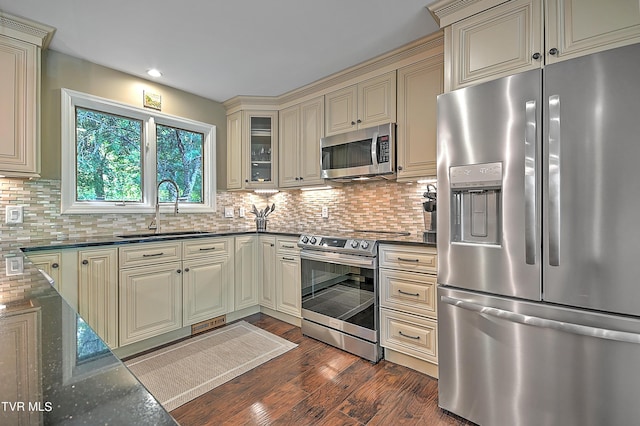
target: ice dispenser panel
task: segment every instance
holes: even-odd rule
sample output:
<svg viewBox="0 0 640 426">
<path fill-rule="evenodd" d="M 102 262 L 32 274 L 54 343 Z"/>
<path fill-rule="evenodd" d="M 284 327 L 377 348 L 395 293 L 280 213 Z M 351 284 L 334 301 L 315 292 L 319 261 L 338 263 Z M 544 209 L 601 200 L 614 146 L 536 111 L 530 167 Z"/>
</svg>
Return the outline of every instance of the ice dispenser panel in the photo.
<svg viewBox="0 0 640 426">
<path fill-rule="evenodd" d="M 452 243 L 463 243 L 501 246 L 502 224 L 501 220 L 502 200 L 501 194 L 502 186 L 502 162 L 454 166 L 450 168 L 451 212 L 451 233 Z"/>
</svg>

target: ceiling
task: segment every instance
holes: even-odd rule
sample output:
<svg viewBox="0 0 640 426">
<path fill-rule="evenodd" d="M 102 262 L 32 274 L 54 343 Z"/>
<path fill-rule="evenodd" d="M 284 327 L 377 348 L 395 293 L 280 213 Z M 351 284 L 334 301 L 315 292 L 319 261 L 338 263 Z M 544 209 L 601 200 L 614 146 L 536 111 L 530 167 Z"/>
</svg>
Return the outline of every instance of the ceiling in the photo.
<svg viewBox="0 0 640 426">
<path fill-rule="evenodd" d="M 436 0 L 108 0 L 0 0 L 0 11 L 30 19 L 56 28 L 50 49 L 147 79 L 146 71 L 151 68 L 158 68 L 164 74 L 156 82 L 221 102 L 238 95 L 277 96 L 394 49 L 438 30 L 438 26 L 425 6 Z"/>
</svg>

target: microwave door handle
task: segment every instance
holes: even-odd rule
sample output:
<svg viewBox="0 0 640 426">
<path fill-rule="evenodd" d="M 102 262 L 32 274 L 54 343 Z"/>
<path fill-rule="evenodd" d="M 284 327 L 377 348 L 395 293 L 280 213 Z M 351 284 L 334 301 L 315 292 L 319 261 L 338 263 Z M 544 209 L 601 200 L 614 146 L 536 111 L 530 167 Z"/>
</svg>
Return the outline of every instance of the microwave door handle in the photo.
<svg viewBox="0 0 640 426">
<path fill-rule="evenodd" d="M 380 132 L 376 131 L 373 133 L 371 147 L 372 164 L 374 167 L 378 167 L 378 160 L 377 162 L 378 154 L 378 137 L 379 133 Z"/>
</svg>

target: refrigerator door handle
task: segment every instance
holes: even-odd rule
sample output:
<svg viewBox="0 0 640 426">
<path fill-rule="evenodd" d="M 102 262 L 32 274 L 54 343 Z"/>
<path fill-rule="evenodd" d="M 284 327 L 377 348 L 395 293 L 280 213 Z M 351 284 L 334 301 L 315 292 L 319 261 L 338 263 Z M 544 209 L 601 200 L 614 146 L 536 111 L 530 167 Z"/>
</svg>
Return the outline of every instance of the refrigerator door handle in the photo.
<svg viewBox="0 0 640 426">
<path fill-rule="evenodd" d="M 640 344 L 640 334 L 587 326 L 547 319 L 521 314 L 506 310 L 485 306 L 470 302 L 447 296 L 441 296 L 441 301 L 447 304 L 484 315 L 488 315 L 516 323 L 543 328 L 547 328 L 578 335 L 629 343 Z"/>
<path fill-rule="evenodd" d="M 525 161 L 524 167 L 525 171 L 524 176 L 525 230 L 525 259 L 527 264 L 534 265 L 536 262 L 536 139 L 537 133 L 536 100 L 526 101 L 525 108 L 525 116 L 526 120 L 525 127 L 524 147 Z"/>
<path fill-rule="evenodd" d="M 559 95 L 553 95 L 549 97 L 549 126 L 548 147 L 549 151 L 548 178 L 549 216 L 548 221 L 549 243 L 549 264 L 552 266 L 560 266 L 560 198 L 561 160 L 560 156 L 561 152 L 561 146 L 560 99 Z"/>
</svg>

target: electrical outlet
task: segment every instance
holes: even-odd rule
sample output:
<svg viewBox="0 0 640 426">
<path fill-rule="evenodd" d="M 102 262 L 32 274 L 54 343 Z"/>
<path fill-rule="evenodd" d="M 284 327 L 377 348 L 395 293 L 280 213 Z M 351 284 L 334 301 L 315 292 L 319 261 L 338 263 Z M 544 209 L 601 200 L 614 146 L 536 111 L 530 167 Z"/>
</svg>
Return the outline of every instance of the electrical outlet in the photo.
<svg viewBox="0 0 640 426">
<path fill-rule="evenodd" d="M 227 218 L 233 218 L 234 216 L 234 211 L 233 207 L 225 207 L 224 212 L 224 217 Z"/>
<path fill-rule="evenodd" d="M 323 206 L 322 209 L 322 218 L 328 218 L 329 216 L 328 208 L 327 206 Z"/>
<path fill-rule="evenodd" d="M 7 205 L 6 210 L 5 223 L 10 224 L 16 224 L 23 223 L 23 206 Z"/>
<path fill-rule="evenodd" d="M 244 207 L 240 207 L 239 210 L 239 216 L 240 218 L 244 218 L 246 214 L 245 208 Z"/>
<path fill-rule="evenodd" d="M 23 258 L 18 256 L 5 259 L 5 275 L 10 276 L 17 275 L 21 275 L 23 272 Z"/>
</svg>

